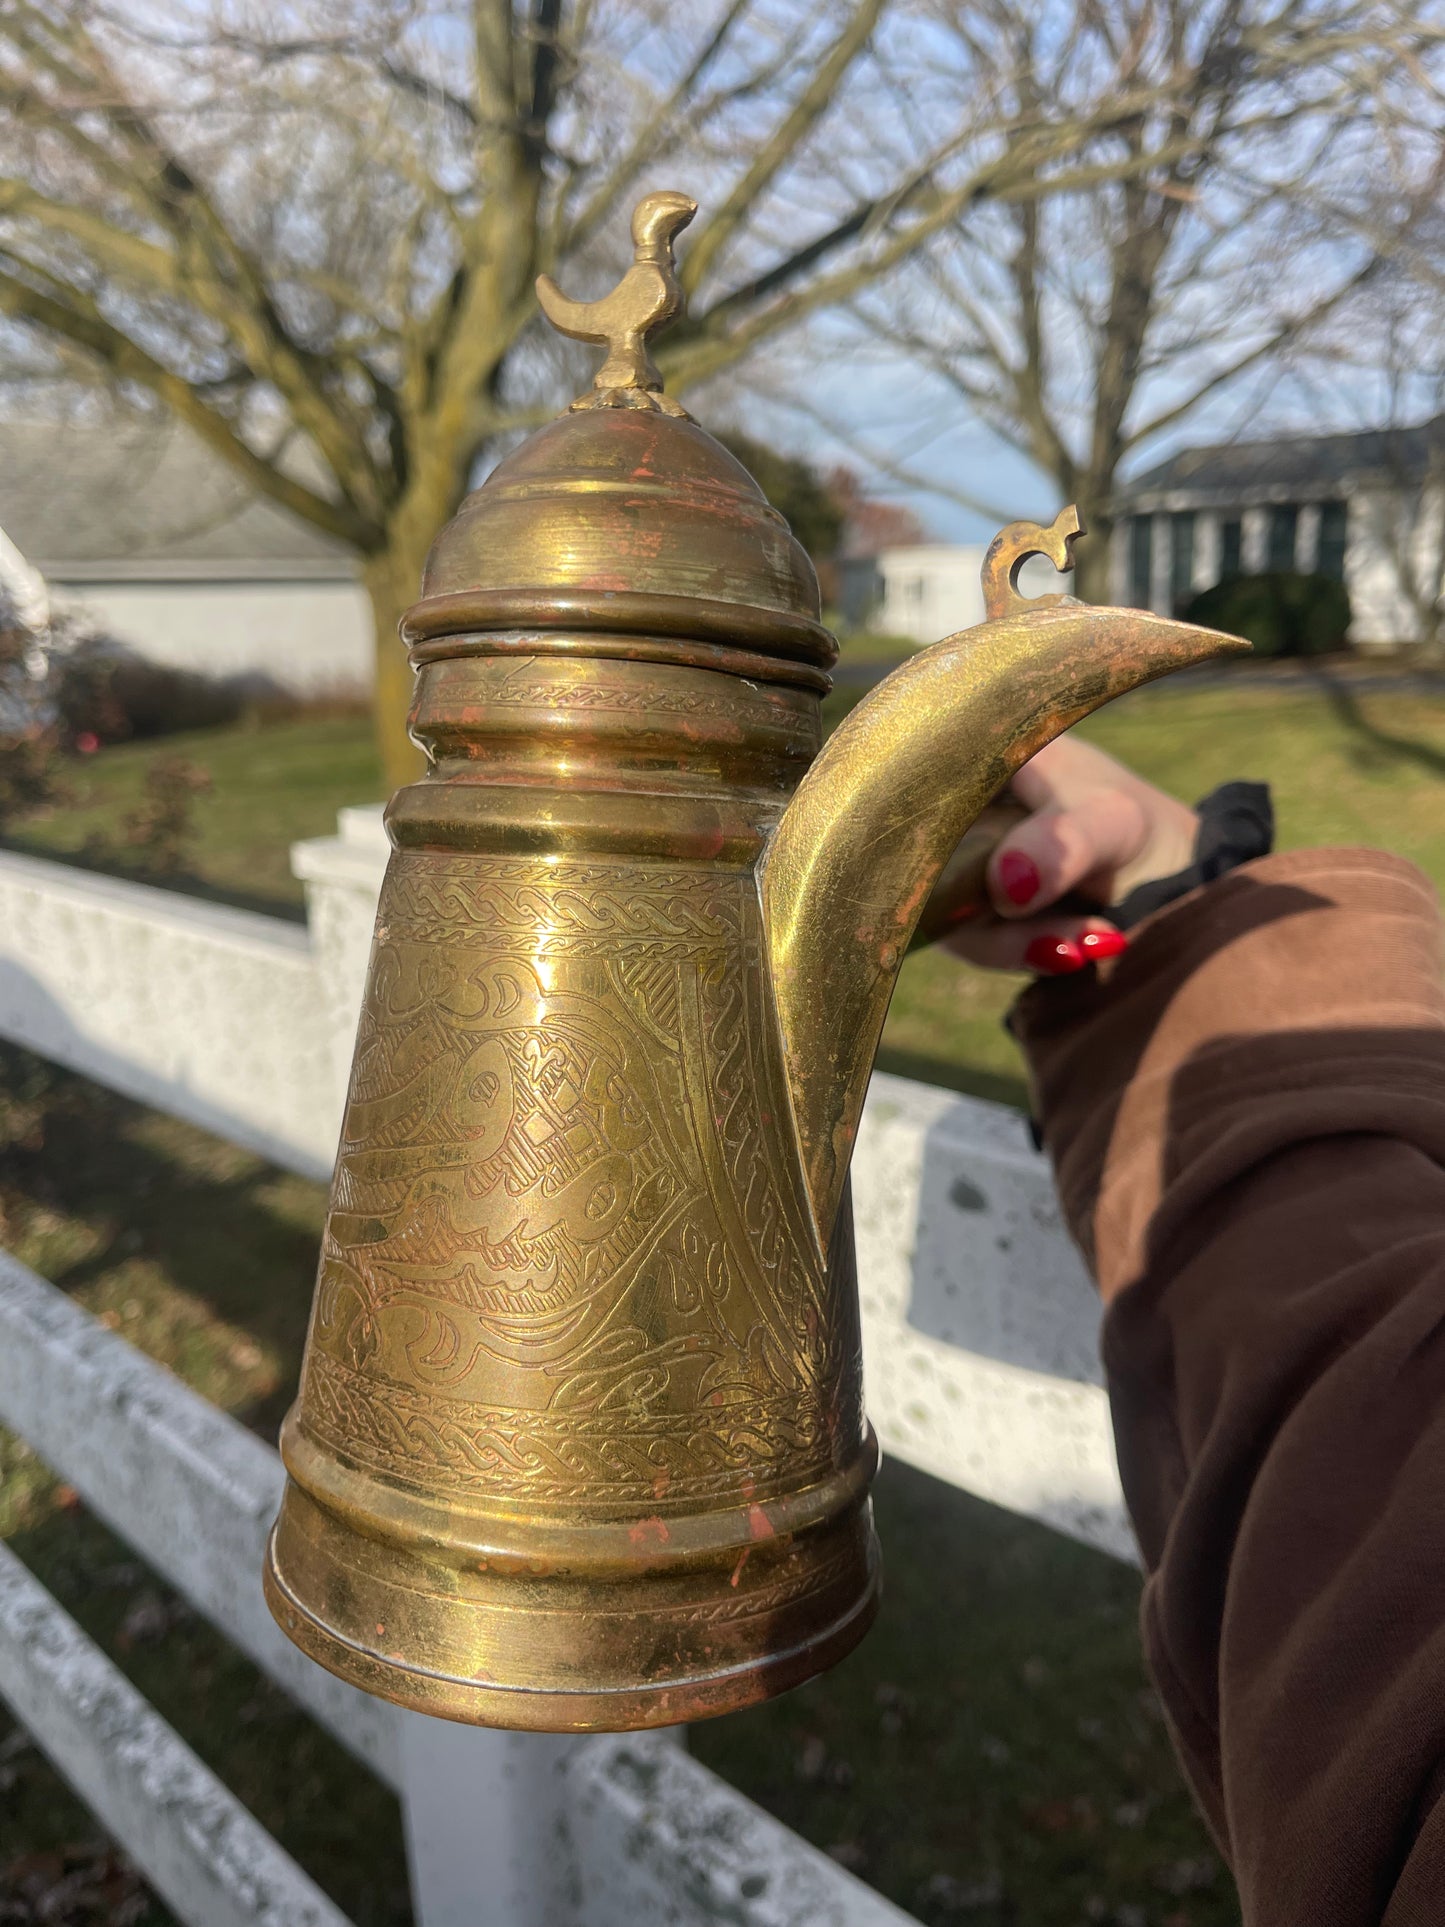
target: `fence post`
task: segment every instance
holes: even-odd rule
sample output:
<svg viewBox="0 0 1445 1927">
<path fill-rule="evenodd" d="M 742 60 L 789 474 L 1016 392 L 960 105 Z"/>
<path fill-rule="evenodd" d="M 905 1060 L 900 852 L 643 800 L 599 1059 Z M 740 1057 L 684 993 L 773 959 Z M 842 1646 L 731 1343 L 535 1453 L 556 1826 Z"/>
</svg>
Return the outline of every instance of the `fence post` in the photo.
<svg viewBox="0 0 1445 1927">
<path fill-rule="evenodd" d="M 567 1764 L 581 1740 L 574 1736 L 503 1732 L 407 1713 L 401 1721 L 401 1787 L 413 1905 L 417 1927 L 569 1927 L 581 1921 L 579 1877 L 566 1824 Z"/>
<path fill-rule="evenodd" d="M 463 1725 L 412 1713 L 402 1713 L 399 1740 L 400 1786 L 416 1927 L 590 1927 L 618 1921 L 617 1909 L 602 1897 L 622 1857 L 614 1828 L 599 1842 L 578 1826 L 578 1766 L 598 1748 L 597 1736 L 520 1733 Z M 669 1758 L 686 1750 L 685 1726 L 652 1731 L 641 1738 L 649 1756 Z M 693 1921 L 693 1913 L 683 1908 L 668 1919 Z M 729 1788 L 723 1797 L 742 1805 Z M 790 1847 L 800 1844 L 778 1829 Z M 705 1784 L 724 1792 L 708 1775 Z"/>
<path fill-rule="evenodd" d="M 341 809 L 336 836 L 312 838 L 291 845 L 291 871 L 304 884 L 309 936 L 316 981 L 318 1008 L 322 1014 L 334 1071 L 336 1123 L 339 1127 L 348 1087 L 358 1016 L 364 990 L 379 893 L 389 851 L 380 806 Z"/>
</svg>

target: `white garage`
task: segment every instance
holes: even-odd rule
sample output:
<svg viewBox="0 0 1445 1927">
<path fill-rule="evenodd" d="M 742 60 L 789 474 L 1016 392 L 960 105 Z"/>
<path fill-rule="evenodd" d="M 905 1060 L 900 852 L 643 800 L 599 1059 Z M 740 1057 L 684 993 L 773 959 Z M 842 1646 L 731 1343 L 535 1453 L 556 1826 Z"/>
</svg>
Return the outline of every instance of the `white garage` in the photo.
<svg viewBox="0 0 1445 1927">
<path fill-rule="evenodd" d="M 257 496 L 226 464 L 186 431 L 166 424 L 106 422 L 0 422 L 0 526 L 58 596 L 84 604 L 116 638 L 153 660 L 219 676 L 247 674 L 307 695 L 364 693 L 372 681 L 372 623 L 356 560 L 346 549 L 279 506 Z"/>
</svg>

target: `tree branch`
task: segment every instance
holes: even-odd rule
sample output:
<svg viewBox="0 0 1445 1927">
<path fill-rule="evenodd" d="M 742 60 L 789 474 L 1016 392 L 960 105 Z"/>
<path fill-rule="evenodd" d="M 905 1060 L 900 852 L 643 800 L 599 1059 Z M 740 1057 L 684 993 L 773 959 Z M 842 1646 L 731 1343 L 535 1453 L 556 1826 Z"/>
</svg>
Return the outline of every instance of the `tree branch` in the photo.
<svg viewBox="0 0 1445 1927">
<path fill-rule="evenodd" d="M 161 362 L 108 321 L 93 304 L 74 290 L 67 290 L 65 299 L 36 287 L 16 273 L 0 268 L 0 312 L 56 334 L 85 351 L 100 369 L 121 380 L 135 382 L 154 393 L 170 411 L 264 494 L 349 546 L 364 551 L 380 546 L 382 529 L 361 519 L 348 505 L 329 501 L 265 462 L 238 435 L 233 424 L 205 404 L 193 384 Z"/>
<path fill-rule="evenodd" d="M 731 0 L 711 34 L 706 38 L 660 108 L 645 123 L 619 161 L 564 230 L 562 251 L 570 251 L 590 239 L 598 223 L 609 213 L 652 156 L 658 139 L 672 126 L 685 104 L 692 100 L 698 83 L 723 51 L 733 31 L 752 5 L 754 0 Z"/>
<path fill-rule="evenodd" d="M 811 80 L 762 146 L 759 153 L 718 210 L 693 241 L 679 275 L 685 291 L 692 294 L 746 220 L 761 195 L 831 105 L 838 86 L 871 37 L 886 0 L 855 0 L 854 13 L 820 62 Z"/>
<path fill-rule="evenodd" d="M 1132 157 L 1089 163 L 1043 178 L 1025 157 L 1021 143 L 976 171 L 967 181 L 938 196 L 935 206 L 893 237 L 865 260 L 813 280 L 804 291 L 786 296 L 742 323 L 729 334 L 712 332 L 713 310 L 706 311 L 681 342 L 677 333 L 661 342 L 657 358 L 677 392 L 730 366 L 761 340 L 825 307 L 846 301 L 944 230 L 969 208 L 988 200 L 1014 200 L 1051 192 L 1060 193 L 1125 176 L 1140 164 Z M 1049 130 L 1059 153 L 1068 152 L 1076 130 Z M 1160 159 L 1185 150 L 1187 142 L 1158 149 L 1150 158 Z"/>
<path fill-rule="evenodd" d="M 1282 323 L 1271 335 L 1199 384 L 1187 396 L 1159 412 L 1126 435 L 1126 448 L 1132 449 L 1177 423 L 1205 398 L 1271 356 L 1316 325 L 1354 293 L 1359 291 L 1380 273 L 1384 264 L 1380 257 L 1372 256 L 1350 277 L 1301 316 Z"/>
<path fill-rule="evenodd" d="M 276 385 L 301 429 L 323 454 L 344 494 L 369 518 L 378 515 L 386 489 L 368 454 L 364 437 L 345 406 L 325 393 L 326 365 L 294 341 L 279 314 L 260 266 L 232 232 L 198 179 L 166 142 L 128 92 L 94 38 L 76 24 L 76 46 L 90 99 L 84 104 L 100 115 L 132 157 L 134 176 L 158 225 L 174 238 L 179 286 L 232 335 L 249 365 Z"/>
<path fill-rule="evenodd" d="M 174 257 L 168 252 L 87 209 L 45 196 L 20 179 L 0 178 L 0 217 L 27 217 L 37 222 L 41 230 L 64 234 L 83 244 L 90 256 L 141 289 L 176 294 L 179 290 Z"/>
</svg>

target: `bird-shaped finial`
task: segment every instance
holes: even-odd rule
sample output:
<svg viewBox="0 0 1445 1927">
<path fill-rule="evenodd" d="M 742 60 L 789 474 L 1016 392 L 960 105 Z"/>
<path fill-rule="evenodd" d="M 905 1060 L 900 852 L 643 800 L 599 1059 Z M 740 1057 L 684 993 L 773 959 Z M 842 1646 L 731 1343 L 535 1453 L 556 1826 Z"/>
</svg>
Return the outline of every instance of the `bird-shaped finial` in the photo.
<svg viewBox="0 0 1445 1927">
<path fill-rule="evenodd" d="M 685 409 L 662 393 L 662 377 L 649 352 L 648 341 L 682 311 L 683 295 L 674 270 L 673 240 L 697 213 L 697 203 L 683 193 L 663 191 L 647 195 L 634 210 L 631 227 L 635 250 L 634 263 L 611 293 L 593 302 L 578 302 L 565 296 L 548 274 L 538 276 L 535 287 L 544 315 L 556 330 L 574 339 L 605 345 L 609 353 L 594 379 L 593 390 L 573 401 L 571 409 L 618 407 L 649 409 L 686 417 Z"/>
</svg>

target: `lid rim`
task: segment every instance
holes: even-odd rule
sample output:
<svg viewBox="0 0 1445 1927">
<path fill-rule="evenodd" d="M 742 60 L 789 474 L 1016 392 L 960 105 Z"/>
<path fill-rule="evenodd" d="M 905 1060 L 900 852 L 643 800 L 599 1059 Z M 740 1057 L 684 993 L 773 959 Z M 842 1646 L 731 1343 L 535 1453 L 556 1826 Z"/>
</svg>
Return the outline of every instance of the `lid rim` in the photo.
<svg viewBox="0 0 1445 1927">
<path fill-rule="evenodd" d="M 794 613 L 745 604 L 678 595 L 632 591 L 592 592 L 499 589 L 455 591 L 423 598 L 402 616 L 399 633 L 409 646 L 451 635 L 496 629 L 574 630 L 580 628 L 601 633 L 639 634 L 747 644 L 828 669 L 837 661 L 838 645 L 831 632 L 819 622 Z"/>
<path fill-rule="evenodd" d="M 534 657 L 565 663 L 578 660 L 641 663 L 731 675 L 750 682 L 771 684 L 823 697 L 833 688 L 830 673 L 812 664 L 779 655 L 751 651 L 704 639 L 525 628 L 452 633 L 411 645 L 410 657 L 413 668 L 419 670 L 431 664 L 474 660 Z"/>
</svg>

